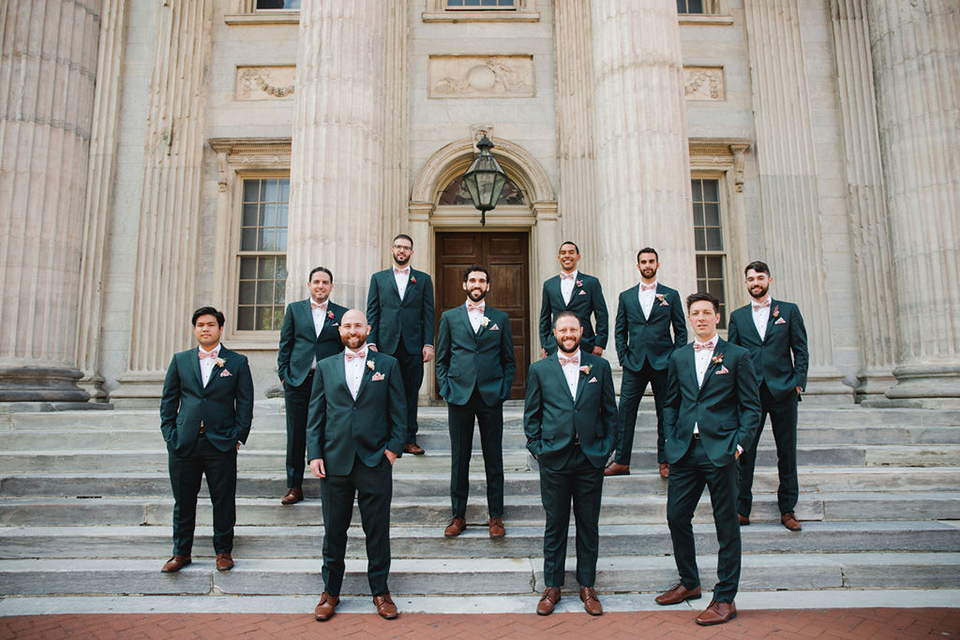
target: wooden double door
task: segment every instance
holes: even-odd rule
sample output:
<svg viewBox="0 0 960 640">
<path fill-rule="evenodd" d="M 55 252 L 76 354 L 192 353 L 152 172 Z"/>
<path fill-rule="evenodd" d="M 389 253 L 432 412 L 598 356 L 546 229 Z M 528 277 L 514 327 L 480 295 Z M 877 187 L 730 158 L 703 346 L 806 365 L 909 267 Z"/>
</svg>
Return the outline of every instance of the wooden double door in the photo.
<svg viewBox="0 0 960 640">
<path fill-rule="evenodd" d="M 529 273 L 529 232 L 519 232 L 437 232 L 436 237 L 436 292 L 437 322 L 440 314 L 465 302 L 466 295 L 462 287 L 464 269 L 474 264 L 485 266 L 490 274 L 490 290 L 486 297 L 488 304 L 507 313 L 510 319 L 517 367 L 510 398 L 523 399 L 527 372 L 530 362 L 530 346 L 534 338 L 530 335 Z"/>
</svg>

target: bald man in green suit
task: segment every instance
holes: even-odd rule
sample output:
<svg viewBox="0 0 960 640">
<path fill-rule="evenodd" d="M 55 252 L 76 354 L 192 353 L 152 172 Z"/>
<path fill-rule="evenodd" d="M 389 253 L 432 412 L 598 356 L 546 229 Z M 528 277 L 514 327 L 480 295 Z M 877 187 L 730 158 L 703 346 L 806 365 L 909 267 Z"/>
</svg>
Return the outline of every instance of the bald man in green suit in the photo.
<svg viewBox="0 0 960 640">
<path fill-rule="evenodd" d="M 692 518 L 705 486 L 709 487 L 719 548 L 716 584 L 711 604 L 695 619 L 699 625 L 723 624 L 737 615 L 734 599 L 738 589 L 741 561 L 740 529 L 737 516 L 738 472 L 736 460 L 751 443 L 759 424 L 760 402 L 757 379 L 749 353 L 744 348 L 722 341 L 715 331 L 719 321 L 719 300 L 707 293 L 697 293 L 687 297 L 687 306 L 696 341 L 675 351 L 670 359 L 664 408 L 665 456 L 671 466 L 668 481 L 667 515 L 680 582 L 656 598 L 658 605 L 676 604 L 701 597 L 701 591 L 692 524 Z"/>
<path fill-rule="evenodd" d="M 567 311 L 558 314 L 553 334 L 560 350 L 532 365 L 527 376 L 524 420 L 527 448 L 539 462 L 541 495 L 546 517 L 543 546 L 545 591 L 537 607 L 537 614 L 549 615 L 558 601 L 563 583 L 571 500 L 576 522 L 577 577 L 585 610 L 592 615 L 602 615 L 602 607 L 595 590 L 596 568 L 599 544 L 599 519 L 605 463 L 613 447 L 617 424 L 617 409 L 610 365 L 607 361 L 580 348 L 583 326 L 575 313 Z"/>
<path fill-rule="evenodd" d="M 387 580 L 391 563 L 389 530 L 392 493 L 392 464 L 402 451 L 406 436 L 406 409 L 401 369 L 395 358 L 369 349 L 366 340 L 370 328 L 362 311 L 350 310 L 342 316 L 340 334 L 346 347 L 345 352 L 319 361 L 315 374 L 307 428 L 307 448 L 311 471 L 321 479 L 321 502 L 324 530 L 322 575 L 325 589 L 315 611 L 315 618 L 322 621 L 333 617 L 344 577 L 347 536 L 356 495 L 366 540 L 369 586 L 379 615 L 387 619 L 397 618 L 398 611 L 390 596 Z"/>
</svg>

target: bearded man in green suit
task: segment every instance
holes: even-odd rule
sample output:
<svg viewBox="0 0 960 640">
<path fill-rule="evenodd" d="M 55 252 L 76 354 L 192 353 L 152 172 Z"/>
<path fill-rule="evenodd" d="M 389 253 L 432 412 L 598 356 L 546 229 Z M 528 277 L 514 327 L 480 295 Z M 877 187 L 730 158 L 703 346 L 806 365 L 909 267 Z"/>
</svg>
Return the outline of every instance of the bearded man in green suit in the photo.
<svg viewBox="0 0 960 640">
<path fill-rule="evenodd" d="M 343 353 L 329 357 L 318 363 L 313 385 L 307 429 L 307 449 L 312 473 L 320 478 L 321 502 L 324 530 L 322 575 L 325 589 L 315 610 L 316 620 L 327 620 L 334 615 L 343 581 L 348 530 L 356 497 L 366 541 L 369 585 L 378 614 L 387 619 L 397 618 L 398 613 L 387 584 L 391 560 L 389 535 L 392 492 L 392 465 L 402 450 L 406 431 L 406 410 L 401 370 L 393 357 L 370 350 L 366 342 L 370 327 L 362 311 L 350 310 L 342 316 L 339 332 L 346 348 Z"/>
<path fill-rule="evenodd" d="M 486 304 L 484 299 L 490 288 L 489 273 L 484 266 L 472 265 L 464 270 L 462 286 L 467 295 L 466 303 L 442 313 L 437 340 L 437 378 L 440 395 L 448 402 L 448 423 L 451 440 L 451 488 L 452 516 L 444 532 L 445 537 L 457 537 L 466 527 L 466 511 L 469 488 L 469 467 L 475 418 L 479 426 L 481 445 L 486 473 L 489 535 L 494 539 L 505 536 L 503 522 L 504 482 L 502 446 L 503 417 L 502 404 L 509 397 L 516 367 L 510 320 L 507 314 Z"/>
<path fill-rule="evenodd" d="M 617 423 L 617 409 L 610 365 L 607 361 L 580 348 L 583 328 L 577 314 L 565 310 L 557 316 L 554 334 L 559 350 L 547 358 L 533 364 L 527 376 L 524 420 L 527 448 L 539 462 L 541 497 L 546 516 L 543 546 L 545 590 L 537 607 L 537 614 L 550 615 L 559 599 L 563 583 L 571 500 L 576 522 L 577 580 L 585 610 L 592 615 L 602 615 L 602 607 L 595 590 L 596 567 L 599 543 L 599 519 L 605 463 L 613 446 Z"/>
<path fill-rule="evenodd" d="M 283 505 L 296 504 L 304 499 L 302 487 L 305 466 L 306 432 L 307 417 L 316 363 L 343 350 L 339 332 L 339 323 L 347 309 L 328 300 L 334 286 L 332 271 L 324 267 L 316 267 L 309 274 L 308 283 L 310 298 L 292 303 L 287 306 L 281 330 L 277 360 L 279 377 L 283 385 L 287 432 L 286 469 L 287 493 L 280 499 Z"/>
<path fill-rule="evenodd" d="M 173 517 L 173 556 L 160 570 L 165 573 L 175 572 L 190 564 L 196 519 L 197 500 L 202 478 L 205 474 L 213 508 L 213 543 L 216 554 L 216 569 L 226 571 L 233 567 L 232 551 L 236 516 L 235 498 L 237 478 L 237 455 L 240 445 L 246 441 L 251 428 L 253 408 L 253 384 L 247 358 L 224 347 L 220 342 L 225 316 L 214 307 L 203 307 L 194 312 L 192 322 L 199 347 L 174 354 L 165 378 L 160 406 L 161 432 L 167 445 L 169 471 L 175 503 Z"/>
<path fill-rule="evenodd" d="M 718 300 L 707 292 L 688 295 L 687 306 L 696 341 L 674 352 L 670 359 L 664 409 L 665 453 L 669 465 L 667 515 L 680 582 L 656 598 L 658 605 L 676 604 L 702 596 L 696 557 L 692 519 L 705 485 L 709 488 L 719 546 L 716 583 L 711 604 L 695 620 L 700 625 L 722 624 L 737 616 L 734 600 L 739 585 L 741 558 L 740 529 L 737 518 L 738 471 L 736 460 L 751 443 L 759 424 L 760 403 L 757 379 L 748 351 L 719 338 L 716 331 L 720 318 Z"/>
</svg>

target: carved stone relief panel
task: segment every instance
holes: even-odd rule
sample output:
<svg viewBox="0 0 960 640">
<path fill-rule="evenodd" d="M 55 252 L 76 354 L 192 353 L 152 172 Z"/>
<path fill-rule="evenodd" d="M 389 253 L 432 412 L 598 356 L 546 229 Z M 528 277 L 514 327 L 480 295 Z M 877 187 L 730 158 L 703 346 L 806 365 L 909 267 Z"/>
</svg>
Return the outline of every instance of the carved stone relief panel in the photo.
<svg viewBox="0 0 960 640">
<path fill-rule="evenodd" d="M 461 56 L 439 55 L 430 57 L 428 77 L 430 98 L 527 98 L 536 96 L 535 73 L 532 55 L 502 55 L 480 56 L 471 55 Z"/>
<path fill-rule="evenodd" d="M 708 101 L 721 101 L 725 99 L 722 67 L 684 67 L 684 92 L 687 100 Z"/>
<path fill-rule="evenodd" d="M 291 99 L 294 95 L 296 66 L 292 65 L 287 66 L 237 66 L 236 100 L 252 100 Z"/>
</svg>

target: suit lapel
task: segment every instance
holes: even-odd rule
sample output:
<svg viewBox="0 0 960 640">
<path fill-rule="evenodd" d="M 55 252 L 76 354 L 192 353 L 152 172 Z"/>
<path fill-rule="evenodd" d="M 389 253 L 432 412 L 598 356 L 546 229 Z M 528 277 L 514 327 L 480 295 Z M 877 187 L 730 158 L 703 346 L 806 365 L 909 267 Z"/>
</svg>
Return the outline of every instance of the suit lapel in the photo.
<svg viewBox="0 0 960 640">
<path fill-rule="evenodd" d="M 760 343 L 765 344 L 769 338 L 777 320 L 779 319 L 773 315 L 774 310 L 778 308 L 778 304 L 771 296 L 770 301 L 771 304 L 765 333 Z"/>
<path fill-rule="evenodd" d="M 558 389 L 562 389 L 563 394 L 571 403 L 575 403 L 575 399 L 571 396 L 567 382 L 562 367 L 559 363 L 559 350 L 548 358 L 551 362 L 551 367 L 557 380 Z"/>
<path fill-rule="evenodd" d="M 473 336 L 476 341 L 479 333 L 474 331 L 473 327 L 470 321 L 469 315 L 466 309 L 466 304 L 461 304 L 458 308 L 458 312 L 462 317 L 462 322 L 465 323 L 466 330 L 469 335 Z"/>
<path fill-rule="evenodd" d="M 711 359 L 704 374 L 703 383 L 700 387 L 700 393 L 702 393 L 711 377 L 720 365 L 717 359 L 723 353 L 722 348 L 725 343 L 717 336 L 717 343 L 711 355 Z"/>
<path fill-rule="evenodd" d="M 638 284 L 629 290 L 630 294 L 628 297 L 627 303 L 632 309 L 634 314 L 639 320 L 639 322 L 646 324 L 648 320 L 644 315 L 639 300 L 639 295 L 640 285 Z"/>
<path fill-rule="evenodd" d="M 192 367 L 196 376 L 197 382 L 201 391 L 204 387 L 202 373 L 199 362 L 199 351 L 195 348 L 192 355 Z"/>
<path fill-rule="evenodd" d="M 371 362 L 375 363 L 376 362 L 371 360 L 371 352 L 368 347 L 367 353 L 367 357 L 364 362 L 363 371 L 358 389 L 357 396 L 354 402 L 356 403 L 361 397 L 374 371 L 368 366 Z"/>
<path fill-rule="evenodd" d="M 581 370 L 578 374 L 578 381 L 575 399 L 574 400 L 575 405 L 579 402 L 582 395 L 586 387 L 589 382 L 590 377 L 589 373 L 585 375 Z M 583 365 L 583 358 L 581 355 L 581 362 Z"/>
<path fill-rule="evenodd" d="M 398 285 L 397 287 L 396 278 L 393 271 L 393 265 L 390 268 L 386 270 L 385 275 L 389 281 L 389 284 L 392 290 L 396 295 L 400 303 L 402 304 L 403 300 L 400 295 Z M 412 275 L 412 267 L 411 269 L 411 277 Z M 409 288 L 409 282 L 408 285 Z"/>
</svg>

